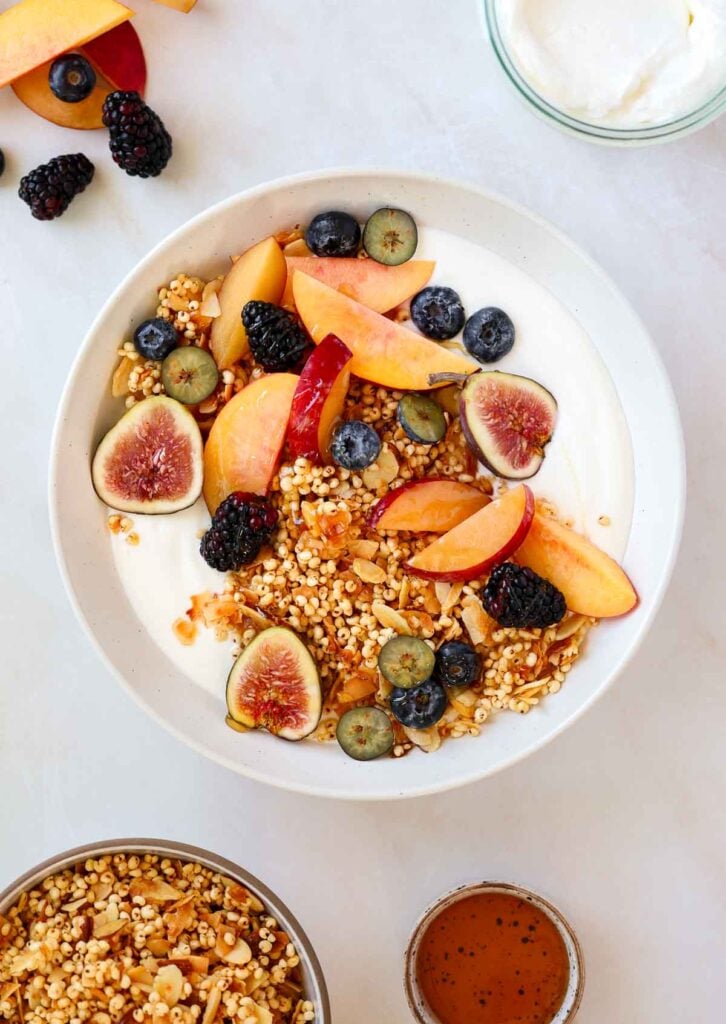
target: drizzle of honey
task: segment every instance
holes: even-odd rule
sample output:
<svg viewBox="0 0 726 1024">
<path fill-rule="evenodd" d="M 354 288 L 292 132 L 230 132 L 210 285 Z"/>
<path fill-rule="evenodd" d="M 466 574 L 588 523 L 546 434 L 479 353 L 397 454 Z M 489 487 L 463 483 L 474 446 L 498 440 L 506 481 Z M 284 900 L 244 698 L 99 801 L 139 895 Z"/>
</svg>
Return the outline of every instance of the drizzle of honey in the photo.
<svg viewBox="0 0 726 1024">
<path fill-rule="evenodd" d="M 421 939 L 416 960 L 416 975 L 419 988 L 433 1014 L 444 1024 L 550 1024 L 563 1002 L 569 979 L 569 958 L 563 939 L 550 918 L 527 900 L 507 893 L 476 893 L 449 904 L 431 921 Z"/>
</svg>

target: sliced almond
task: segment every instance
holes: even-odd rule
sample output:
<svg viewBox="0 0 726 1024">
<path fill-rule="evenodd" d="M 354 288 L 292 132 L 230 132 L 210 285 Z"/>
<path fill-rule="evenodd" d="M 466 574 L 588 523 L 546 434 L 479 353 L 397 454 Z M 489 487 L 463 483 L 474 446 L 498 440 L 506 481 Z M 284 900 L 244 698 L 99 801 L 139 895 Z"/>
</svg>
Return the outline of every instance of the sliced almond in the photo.
<svg viewBox="0 0 726 1024">
<path fill-rule="evenodd" d="M 557 641 L 568 638 L 576 633 L 583 625 L 587 620 L 584 615 L 574 614 L 563 620 L 558 626 L 555 636 Z"/>
<path fill-rule="evenodd" d="M 403 609 L 407 606 L 411 586 L 409 577 L 405 576 L 402 581 L 399 593 L 398 604 L 399 610 Z"/>
<path fill-rule="evenodd" d="M 177 966 L 184 976 L 194 974 L 205 976 L 208 972 L 209 968 L 209 958 L 204 956 L 192 955 L 182 957 L 176 957 L 159 960 L 159 967 L 171 965 Z"/>
<path fill-rule="evenodd" d="M 113 886 L 109 883 L 103 882 L 97 882 L 92 888 L 95 901 L 99 901 L 106 900 L 113 890 Z"/>
<path fill-rule="evenodd" d="M 252 952 L 246 941 L 242 938 L 238 938 L 234 946 L 222 955 L 222 959 L 227 963 L 237 966 L 241 966 L 249 962 L 252 958 Z"/>
<path fill-rule="evenodd" d="M 133 880 L 129 888 L 131 896 L 140 896 L 149 902 L 167 902 L 179 900 L 184 894 L 161 878 L 138 878 Z"/>
<path fill-rule="evenodd" d="M 134 361 L 125 355 L 121 360 L 113 374 L 111 384 L 111 391 L 112 397 L 121 397 L 129 394 L 129 378 L 131 371 L 134 366 Z"/>
<path fill-rule="evenodd" d="M 178 966 L 172 964 L 160 967 L 153 983 L 153 989 L 167 1006 L 174 1007 L 180 999 L 183 993 L 184 977 Z"/>
<path fill-rule="evenodd" d="M 374 491 L 389 484 L 398 476 L 399 468 L 398 460 L 388 444 L 384 442 L 376 462 L 364 470 L 361 475 L 365 485 L 369 490 Z"/>
<path fill-rule="evenodd" d="M 204 1015 L 202 1019 L 202 1024 L 213 1024 L 221 1002 L 222 991 L 215 985 L 209 992 L 206 1003 Z"/>
<path fill-rule="evenodd" d="M 128 923 L 126 920 L 109 921 L 99 926 L 94 925 L 93 936 L 97 939 L 109 938 L 122 930 Z"/>
<path fill-rule="evenodd" d="M 450 592 L 452 588 L 452 584 L 444 581 L 436 581 L 434 584 L 434 591 L 437 599 L 442 609 L 442 611 Z"/>
<path fill-rule="evenodd" d="M 371 605 L 371 611 L 383 628 L 390 628 L 400 635 L 412 635 L 412 631 L 406 619 L 402 613 L 391 608 L 382 601 L 373 601 Z"/>
<path fill-rule="evenodd" d="M 352 567 L 354 573 L 364 582 L 374 584 L 378 584 L 383 583 L 386 579 L 386 574 L 385 570 L 370 560 L 363 558 L 355 558 Z"/>
<path fill-rule="evenodd" d="M 87 897 L 83 897 L 60 906 L 62 910 L 72 915 L 76 913 L 80 909 L 87 904 Z"/>
<path fill-rule="evenodd" d="M 371 559 L 375 556 L 379 549 L 379 542 L 371 540 L 358 539 L 349 544 L 348 549 L 351 555 L 363 559 Z"/>
<path fill-rule="evenodd" d="M 441 738 L 436 726 L 423 730 L 419 730 L 403 727 L 403 730 L 409 740 L 425 752 L 429 753 L 437 751 L 441 744 Z"/>
</svg>

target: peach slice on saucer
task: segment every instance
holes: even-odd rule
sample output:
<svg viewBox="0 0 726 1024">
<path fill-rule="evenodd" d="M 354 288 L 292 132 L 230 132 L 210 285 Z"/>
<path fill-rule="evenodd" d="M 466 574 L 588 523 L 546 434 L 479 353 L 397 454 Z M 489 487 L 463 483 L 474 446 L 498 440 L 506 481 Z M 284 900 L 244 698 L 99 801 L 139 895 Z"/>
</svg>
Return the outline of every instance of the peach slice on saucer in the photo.
<svg viewBox="0 0 726 1024">
<path fill-rule="evenodd" d="M 516 561 L 532 569 L 557 587 L 564 596 L 567 606 L 571 611 L 598 618 L 619 616 L 631 611 L 638 602 L 638 596 L 630 580 L 617 562 L 586 538 L 554 520 L 537 513 L 534 517 L 528 534 L 516 553 Z"/>
<path fill-rule="evenodd" d="M 453 581 L 474 579 L 484 574 L 495 565 L 506 560 L 520 547 L 528 533 L 534 516 L 534 497 L 528 485 L 520 484 L 487 505 L 439 538 L 412 558 L 405 568 L 413 575 L 432 580 Z"/>
<path fill-rule="evenodd" d="M 475 365 L 462 355 L 450 351 L 377 313 L 333 288 L 299 271 L 293 273 L 293 294 L 298 312 L 314 342 L 318 344 L 330 333 L 337 335 L 353 352 L 351 372 L 362 379 L 387 387 L 405 390 L 429 390 L 433 385 L 428 381 L 431 374 L 468 374 L 475 371 Z"/>
<path fill-rule="evenodd" d="M 472 485 L 441 477 L 410 481 L 384 495 L 373 507 L 368 517 L 368 527 L 381 531 L 388 530 L 423 531 L 433 533 L 446 533 L 490 503 L 490 497 Z"/>
</svg>

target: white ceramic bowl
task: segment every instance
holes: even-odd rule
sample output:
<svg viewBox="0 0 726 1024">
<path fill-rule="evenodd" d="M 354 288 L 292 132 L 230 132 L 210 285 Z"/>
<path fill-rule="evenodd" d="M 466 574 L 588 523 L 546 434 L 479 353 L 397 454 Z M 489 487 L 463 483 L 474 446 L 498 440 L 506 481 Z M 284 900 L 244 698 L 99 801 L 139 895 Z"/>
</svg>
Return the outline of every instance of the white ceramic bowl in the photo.
<svg viewBox="0 0 726 1024">
<path fill-rule="evenodd" d="M 562 234 L 526 210 L 471 186 L 409 173 L 340 170 L 308 174 L 267 184 L 228 199 L 189 222 L 156 247 L 119 286 L 95 320 L 75 362 L 60 406 L 52 448 L 50 480 L 51 523 L 59 564 L 74 607 L 103 659 L 130 693 L 160 723 L 197 750 L 240 773 L 292 790 L 349 799 L 395 799 L 445 790 L 486 776 L 528 755 L 567 727 L 596 699 L 628 662 L 656 614 L 671 572 L 680 538 L 685 494 L 683 444 L 675 401 L 657 350 L 634 311 L 603 272 Z M 108 384 L 116 356 L 113 340 L 128 336 L 131 326 L 148 314 L 150 289 L 185 267 L 213 277 L 228 264 L 227 257 L 262 237 L 327 208 L 348 208 L 364 218 L 374 204 L 406 207 L 417 220 L 485 246 L 525 271 L 550 291 L 578 318 L 606 363 L 618 393 L 632 439 L 635 479 L 634 515 L 625 561 L 642 597 L 638 608 L 627 617 L 602 624 L 591 638 L 569 684 L 527 716 L 501 714 L 488 724 L 480 738 L 446 743 L 434 756 L 415 753 L 403 759 L 360 763 L 344 757 L 335 744 L 284 743 L 263 733 L 237 734 L 224 725 L 223 682 L 215 700 L 177 670 L 150 639 L 128 601 L 116 575 L 104 510 L 91 487 L 89 464 L 95 445 L 118 416 L 118 404 L 110 400 Z"/>
</svg>

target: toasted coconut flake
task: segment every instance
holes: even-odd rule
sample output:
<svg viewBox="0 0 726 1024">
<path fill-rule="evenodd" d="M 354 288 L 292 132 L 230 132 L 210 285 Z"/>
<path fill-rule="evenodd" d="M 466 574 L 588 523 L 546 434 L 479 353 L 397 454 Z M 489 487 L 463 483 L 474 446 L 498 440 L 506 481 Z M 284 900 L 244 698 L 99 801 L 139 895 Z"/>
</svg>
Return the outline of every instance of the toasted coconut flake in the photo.
<svg viewBox="0 0 726 1024">
<path fill-rule="evenodd" d="M 555 636 L 557 641 L 569 638 L 577 632 L 587 621 L 585 616 L 578 614 L 573 614 L 564 619 L 557 627 Z"/>
<path fill-rule="evenodd" d="M 202 1024 L 213 1024 L 221 1002 L 222 991 L 215 985 L 209 992 L 202 1021 Z"/>
<path fill-rule="evenodd" d="M 432 753 L 439 749 L 441 742 L 441 737 L 437 728 L 433 726 L 425 730 L 417 730 L 403 726 L 403 730 L 409 740 L 426 753 Z"/>
<path fill-rule="evenodd" d="M 350 554 L 358 558 L 365 559 L 373 559 L 379 550 L 379 541 L 359 539 L 352 542 L 348 546 L 348 550 Z"/>
<path fill-rule="evenodd" d="M 171 964 L 166 966 L 160 967 L 153 983 L 153 989 L 159 996 L 161 1001 L 170 1007 L 176 1006 L 183 994 L 184 977 L 178 966 Z"/>
<path fill-rule="evenodd" d="M 112 377 L 111 390 L 112 397 L 122 397 L 129 394 L 129 377 L 134 365 L 134 361 L 127 356 L 123 356 Z"/>
<path fill-rule="evenodd" d="M 167 902 L 179 900 L 184 894 L 160 878 L 147 879 L 142 877 L 132 880 L 129 890 L 132 896 L 141 896 L 148 902 Z"/>
<path fill-rule="evenodd" d="M 388 444 L 384 443 L 381 448 L 377 461 L 363 471 L 361 475 L 365 485 L 369 490 L 376 492 L 381 488 L 387 487 L 399 474 L 399 463 L 393 451 Z"/>
</svg>

